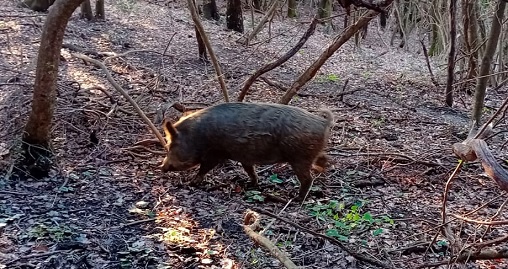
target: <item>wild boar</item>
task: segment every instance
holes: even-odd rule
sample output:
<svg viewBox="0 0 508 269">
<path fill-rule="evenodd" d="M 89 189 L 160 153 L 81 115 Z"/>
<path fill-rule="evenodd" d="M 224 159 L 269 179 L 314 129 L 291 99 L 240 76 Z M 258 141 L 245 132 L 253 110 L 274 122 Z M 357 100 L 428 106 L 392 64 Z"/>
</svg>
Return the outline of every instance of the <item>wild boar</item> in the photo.
<svg viewBox="0 0 508 269">
<path fill-rule="evenodd" d="M 174 124 L 164 120 L 163 127 L 167 142 L 166 148 L 168 153 L 161 166 L 162 172 L 173 171 L 182 171 L 200 165 L 199 171 L 192 182 L 193 186 L 200 183 L 208 172 L 220 163 L 228 159 L 240 162 L 250 178 L 253 185 L 258 186 L 258 177 L 254 169 L 254 165 L 261 165 L 288 162 L 299 179 L 300 185 L 298 200 L 304 200 L 313 182 L 310 172 L 311 167 L 323 172 L 329 160 L 323 150 L 328 140 L 330 129 L 334 122 L 332 112 L 328 110 L 323 110 L 325 118 L 293 106 L 277 104 L 259 103 L 243 103 L 223 103 L 203 109 L 183 117 Z"/>
</svg>

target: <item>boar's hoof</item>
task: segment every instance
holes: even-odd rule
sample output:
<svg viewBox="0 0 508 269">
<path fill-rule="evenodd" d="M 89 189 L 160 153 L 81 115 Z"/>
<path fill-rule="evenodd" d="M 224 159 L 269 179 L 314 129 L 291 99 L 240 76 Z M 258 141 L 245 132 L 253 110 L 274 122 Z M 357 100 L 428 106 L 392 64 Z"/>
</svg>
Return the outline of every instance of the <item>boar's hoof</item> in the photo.
<svg viewBox="0 0 508 269">
<path fill-rule="evenodd" d="M 197 186 L 201 185 L 202 181 L 203 183 L 204 177 L 202 176 L 198 176 L 200 175 L 197 176 L 189 182 L 189 186 L 197 187 Z"/>
</svg>

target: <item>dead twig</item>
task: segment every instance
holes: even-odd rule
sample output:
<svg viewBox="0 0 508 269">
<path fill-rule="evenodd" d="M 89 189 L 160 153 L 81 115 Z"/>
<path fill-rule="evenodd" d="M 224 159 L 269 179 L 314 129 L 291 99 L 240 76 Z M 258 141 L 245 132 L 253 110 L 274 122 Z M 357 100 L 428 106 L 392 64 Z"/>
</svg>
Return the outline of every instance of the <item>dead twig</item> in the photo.
<svg viewBox="0 0 508 269">
<path fill-rule="evenodd" d="M 246 95 L 250 87 L 254 82 L 257 78 L 281 65 L 297 53 L 315 31 L 317 24 L 318 20 L 316 16 L 315 16 L 312 21 L 307 30 L 304 34 L 300 39 L 297 44 L 281 57 L 274 61 L 265 65 L 258 70 L 244 82 L 241 90 L 237 100 L 240 102 L 242 102 Z"/>
<path fill-rule="evenodd" d="M 484 260 L 504 259 L 508 258 L 508 249 L 504 248 L 499 250 L 489 249 L 484 249 L 478 252 L 474 252 L 469 250 L 468 251 L 464 251 L 459 255 L 443 261 L 432 263 L 427 263 L 419 265 L 417 268 L 422 268 L 435 267 L 446 264 L 449 264 L 453 262 L 457 263 L 469 261 Z"/>
<path fill-rule="evenodd" d="M 71 54 L 75 57 L 94 64 L 99 67 L 105 72 L 107 79 L 117 91 L 123 95 L 129 102 L 134 108 L 138 114 L 143 120 L 150 128 L 156 136 L 163 147 L 165 146 L 166 142 L 162 135 L 150 120 L 140 108 L 137 104 L 129 95 L 112 77 L 106 66 L 102 62 L 81 54 Z"/>
<path fill-rule="evenodd" d="M 404 159 L 406 159 L 412 162 L 422 164 L 428 166 L 439 166 L 441 165 L 437 163 L 418 160 L 406 155 L 398 153 L 392 153 L 388 152 L 384 153 L 379 152 L 371 153 L 357 153 L 353 154 L 337 153 L 330 152 L 329 155 L 338 155 L 347 157 L 360 156 L 395 156 L 400 157 Z"/>
<path fill-rule="evenodd" d="M 460 238 L 453 233 L 449 224 L 447 221 L 446 206 L 448 198 L 448 194 L 452 184 L 457 174 L 460 170 L 464 162 L 460 160 L 452 174 L 450 176 L 446 183 L 445 188 L 443 195 L 441 214 L 442 216 L 441 230 L 443 234 L 450 242 L 452 253 L 456 255 L 461 252 L 462 246 L 463 245 Z"/>
<path fill-rule="evenodd" d="M 473 246 L 480 249 L 485 247 L 495 245 L 508 241 L 508 234 L 497 238 L 479 243 L 474 244 Z"/>
<path fill-rule="evenodd" d="M 333 43 L 328 47 L 325 50 L 314 63 L 301 74 L 286 93 L 282 97 L 278 103 L 284 104 L 288 104 L 296 93 L 308 82 L 315 76 L 318 71 L 331 56 L 345 43 L 356 33 L 361 29 L 367 25 L 369 21 L 376 17 L 379 13 L 376 11 L 369 10 L 365 15 L 358 19 L 356 23 L 349 27 L 343 32 L 341 36 L 336 39 L 334 43 Z M 394 0 L 386 0 L 382 3 L 388 5 Z"/>
<path fill-rule="evenodd" d="M 508 220 L 496 221 L 485 221 L 468 218 L 455 214 L 450 214 L 454 217 L 463 221 L 470 223 L 479 224 L 489 226 L 493 226 L 504 225 L 508 224 Z"/>
<path fill-rule="evenodd" d="M 56 250 L 54 251 L 46 252 L 42 253 L 34 254 L 23 256 L 21 256 L 11 261 L 7 262 L 6 261 L 6 265 L 10 265 L 20 260 L 27 260 L 49 256 L 66 252 L 68 252 L 68 250 Z"/>
<path fill-rule="evenodd" d="M 256 233 L 255 231 L 259 226 L 259 216 L 257 213 L 250 210 L 247 210 L 246 214 L 245 214 L 243 227 L 245 232 L 253 241 L 262 246 L 266 249 L 288 269 L 294 269 L 298 268 L 291 260 L 268 239 L 260 234 Z"/>
<path fill-rule="evenodd" d="M 0 190 L 0 194 L 7 194 L 16 195 L 20 195 L 27 196 L 32 194 L 21 192 L 10 191 Z"/>
<path fill-rule="evenodd" d="M 124 148 L 120 148 L 123 150 L 131 151 L 133 150 L 137 150 L 141 149 L 154 154 L 160 155 L 164 155 L 167 153 L 163 151 L 157 151 L 153 150 L 141 145 L 137 145 L 135 146 Z"/>
<path fill-rule="evenodd" d="M 427 68 L 428 68 L 431 80 L 434 85 L 439 88 L 440 86 L 435 77 L 432 70 L 430 63 L 428 52 L 423 40 L 420 40 L 421 46 L 422 44 L 422 49 L 426 60 Z"/>
<path fill-rule="evenodd" d="M 146 219 L 134 221 L 128 223 L 113 227 L 110 229 L 121 229 L 126 227 L 131 226 L 148 222 L 154 221 L 158 218 L 148 218 L 150 219 Z"/>
<path fill-rule="evenodd" d="M 272 3 L 271 7 L 269 9 L 260 21 L 259 23 L 248 36 L 244 35 L 240 39 L 236 41 L 244 45 L 248 46 L 250 42 L 261 30 L 266 23 L 272 16 L 274 14 L 277 7 L 279 1 L 275 0 L 273 0 Z"/>
</svg>

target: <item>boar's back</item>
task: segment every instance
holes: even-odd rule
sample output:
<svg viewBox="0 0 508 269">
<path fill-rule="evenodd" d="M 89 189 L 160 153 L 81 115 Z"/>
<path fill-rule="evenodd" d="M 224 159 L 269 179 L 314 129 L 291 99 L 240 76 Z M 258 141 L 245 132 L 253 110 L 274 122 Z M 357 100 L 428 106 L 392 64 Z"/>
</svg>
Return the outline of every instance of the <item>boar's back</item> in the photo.
<svg viewBox="0 0 508 269">
<path fill-rule="evenodd" d="M 223 158 L 231 159 L 246 164 L 269 164 L 277 162 L 293 162 L 305 159 L 313 159 L 324 147 L 328 138 L 329 127 L 327 119 L 298 108 L 286 105 L 257 103 L 224 103 L 201 110 L 182 119 L 175 124 L 175 128 L 183 133 L 188 132 L 183 136 L 190 139 L 206 152 L 213 152 Z"/>
</svg>

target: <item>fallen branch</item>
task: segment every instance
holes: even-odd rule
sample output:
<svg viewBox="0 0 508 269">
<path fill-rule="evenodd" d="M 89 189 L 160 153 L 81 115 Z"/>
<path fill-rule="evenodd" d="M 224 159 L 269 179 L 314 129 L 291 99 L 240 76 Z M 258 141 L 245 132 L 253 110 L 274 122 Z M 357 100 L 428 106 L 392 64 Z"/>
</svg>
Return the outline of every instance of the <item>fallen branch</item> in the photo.
<svg viewBox="0 0 508 269">
<path fill-rule="evenodd" d="M 148 222 L 154 221 L 158 218 L 148 218 L 150 219 L 146 219 L 134 221 L 124 224 L 117 226 L 112 227 L 111 229 L 121 229 L 126 227 L 131 226 Z"/>
<path fill-rule="evenodd" d="M 486 260 L 504 259 L 508 258 L 508 249 L 505 248 L 500 250 L 488 249 L 484 249 L 478 252 L 474 251 L 467 250 L 462 252 L 459 256 L 450 258 L 450 259 L 434 263 L 428 263 L 420 265 L 416 268 L 421 268 L 436 267 L 442 265 L 449 264 L 454 262 L 456 263 L 460 263 L 469 261 Z"/>
<path fill-rule="evenodd" d="M 94 64 L 99 67 L 105 72 L 107 79 L 116 90 L 123 95 L 134 108 L 138 114 L 154 133 L 163 147 L 166 145 L 166 141 L 158 130 L 137 104 L 128 94 L 112 77 L 106 66 L 102 62 L 81 54 L 71 54 L 75 57 Z"/>
<path fill-rule="evenodd" d="M 164 151 L 156 151 L 148 148 L 142 145 L 137 145 L 126 148 L 121 148 L 121 150 L 131 151 L 134 150 L 144 150 L 151 153 L 158 155 L 164 155 L 167 153 Z"/>
<path fill-rule="evenodd" d="M 339 246 L 343 250 L 353 257 L 360 261 L 361 261 L 384 268 L 393 268 L 393 267 L 383 262 L 376 259 L 370 258 L 366 256 L 359 253 L 355 252 L 344 245 L 343 243 L 336 239 L 316 232 L 306 228 L 294 222 L 288 220 L 261 208 L 254 208 L 254 210 L 263 214 L 277 219 L 298 229 L 317 237 L 327 240 L 333 244 Z"/>
<path fill-rule="evenodd" d="M 440 166 L 440 164 L 416 159 L 406 155 L 398 153 L 388 153 L 390 152 L 384 153 L 379 152 L 369 153 L 358 153 L 352 154 L 340 153 L 336 153 L 330 152 L 329 155 L 338 155 L 346 157 L 367 156 L 395 156 L 403 158 L 401 159 L 406 159 L 414 163 L 423 164 L 423 165 L 435 167 L 436 166 Z"/>
<path fill-rule="evenodd" d="M 259 224 L 259 216 L 257 213 L 250 210 L 247 210 L 246 214 L 245 214 L 243 227 L 245 232 L 251 239 L 265 248 L 287 268 L 290 269 L 294 269 L 298 268 L 292 261 L 267 238 L 253 231 L 258 228 Z"/>
<path fill-rule="evenodd" d="M 489 226 L 493 226 L 504 225 L 508 224 L 508 220 L 496 221 L 485 221 L 468 218 L 456 214 L 452 214 L 452 216 L 456 218 L 466 222 L 471 223 Z"/>
<path fill-rule="evenodd" d="M 430 63 L 428 52 L 423 40 L 424 39 L 420 40 L 421 46 L 422 44 L 422 49 L 425 57 L 427 66 L 430 76 L 432 82 L 435 86 L 439 88 L 440 86 L 435 77 L 432 71 L 432 69 Z"/>
<path fill-rule="evenodd" d="M 244 82 L 240 93 L 238 99 L 239 102 L 242 102 L 246 95 L 250 87 L 254 82 L 258 78 L 264 74 L 277 67 L 281 65 L 297 53 L 301 49 L 308 39 L 312 36 L 315 31 L 318 21 L 317 17 L 314 17 L 307 30 L 304 34 L 300 39 L 297 44 L 281 57 L 273 62 L 269 63 L 262 67 L 258 70 Z"/>
<path fill-rule="evenodd" d="M 481 139 L 465 139 L 467 140 L 461 143 L 457 143 L 453 145 L 453 152 L 460 158 L 466 161 L 473 161 L 477 159 L 481 162 L 486 174 L 504 191 L 508 191 L 508 173 L 497 161 L 494 156 L 489 149 L 486 142 Z"/>
<path fill-rule="evenodd" d="M 336 40 L 335 42 L 331 44 L 307 70 L 293 83 L 291 87 L 283 96 L 278 103 L 284 104 L 288 104 L 296 93 L 309 81 L 315 76 L 317 72 L 330 57 L 346 42 L 357 32 L 364 27 L 374 18 L 379 14 L 379 12 L 370 10 L 363 16 L 353 25 L 345 30 Z M 386 0 L 383 2 L 387 5 L 389 4 L 394 0 Z"/>
<path fill-rule="evenodd" d="M 27 260 L 49 256 L 62 253 L 64 252 L 68 252 L 68 250 L 56 250 L 54 251 L 46 252 L 42 253 L 34 254 L 23 256 L 21 256 L 11 261 L 7 262 L 6 261 L 6 265 L 9 265 L 14 263 L 20 260 Z"/>
<path fill-rule="evenodd" d="M 495 245 L 508 241 L 508 234 L 491 240 L 480 242 L 482 243 L 477 243 L 473 245 L 475 247 L 480 249 L 485 247 Z"/>
</svg>

